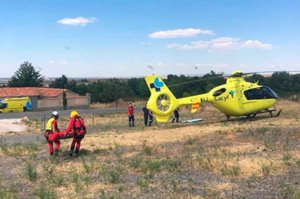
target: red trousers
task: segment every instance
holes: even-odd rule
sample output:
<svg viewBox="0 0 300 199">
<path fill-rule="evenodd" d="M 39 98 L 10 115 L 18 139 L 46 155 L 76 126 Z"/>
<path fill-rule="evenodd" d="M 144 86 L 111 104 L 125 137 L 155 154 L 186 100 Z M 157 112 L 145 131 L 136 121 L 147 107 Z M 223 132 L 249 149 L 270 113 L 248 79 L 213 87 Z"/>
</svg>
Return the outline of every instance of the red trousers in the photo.
<svg viewBox="0 0 300 199">
<path fill-rule="evenodd" d="M 52 154 L 53 154 L 53 143 L 55 143 L 55 148 L 58 153 L 60 146 L 60 142 L 59 138 L 63 136 L 64 134 L 64 132 L 51 133 L 47 132 L 45 134 L 46 140 L 47 138 L 49 153 Z"/>
<path fill-rule="evenodd" d="M 60 141 L 59 140 L 51 141 L 48 140 L 48 146 L 50 155 L 51 154 L 53 154 L 53 143 L 55 143 L 55 147 L 56 151 L 58 151 L 60 147 Z"/>
<path fill-rule="evenodd" d="M 80 149 L 81 141 L 83 138 L 76 138 L 74 137 L 72 142 L 71 145 L 71 150 L 74 150 L 75 147 L 77 151 Z"/>
</svg>

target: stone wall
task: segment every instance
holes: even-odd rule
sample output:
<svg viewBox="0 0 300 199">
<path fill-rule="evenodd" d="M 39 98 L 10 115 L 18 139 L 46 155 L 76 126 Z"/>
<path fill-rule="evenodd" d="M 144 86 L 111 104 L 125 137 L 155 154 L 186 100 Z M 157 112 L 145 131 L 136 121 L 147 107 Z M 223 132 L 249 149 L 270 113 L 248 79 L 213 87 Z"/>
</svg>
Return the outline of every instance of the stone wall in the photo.
<svg viewBox="0 0 300 199">
<path fill-rule="evenodd" d="M 67 96 L 67 106 L 71 108 L 72 106 L 72 108 L 79 107 L 85 107 L 85 108 L 89 107 L 89 102 L 90 104 L 89 98 L 86 96 L 73 96 L 71 97 Z"/>
<path fill-rule="evenodd" d="M 74 95 L 73 93 L 66 92 L 67 103 L 67 107 L 70 108 L 88 108 L 90 105 L 90 97 L 89 95 L 85 96 Z M 60 95 L 55 98 L 47 98 L 39 99 L 38 102 L 38 109 L 40 110 L 59 109 L 63 109 L 63 95 Z"/>
<path fill-rule="evenodd" d="M 62 99 L 63 98 L 46 98 L 38 100 L 38 109 L 40 110 L 44 110 L 56 108 L 61 109 L 63 108 Z"/>
</svg>

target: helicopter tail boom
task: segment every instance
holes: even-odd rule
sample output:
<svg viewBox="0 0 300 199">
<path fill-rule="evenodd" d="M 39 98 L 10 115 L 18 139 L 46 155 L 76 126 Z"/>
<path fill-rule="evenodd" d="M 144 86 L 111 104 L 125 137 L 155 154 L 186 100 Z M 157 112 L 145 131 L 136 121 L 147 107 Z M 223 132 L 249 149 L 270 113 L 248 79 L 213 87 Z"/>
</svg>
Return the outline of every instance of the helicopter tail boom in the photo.
<svg viewBox="0 0 300 199">
<path fill-rule="evenodd" d="M 176 109 L 180 106 L 186 105 L 190 105 L 191 103 L 192 107 L 191 112 L 193 113 L 197 111 L 200 106 L 200 101 L 204 98 L 206 94 L 200 95 L 196 95 L 194 96 L 177 99 L 169 89 L 162 79 L 156 75 L 151 75 L 153 76 L 147 76 L 146 75 L 145 80 L 150 91 L 151 95 L 147 103 L 147 108 L 153 112 L 158 122 L 167 122 L 175 109 Z"/>
</svg>

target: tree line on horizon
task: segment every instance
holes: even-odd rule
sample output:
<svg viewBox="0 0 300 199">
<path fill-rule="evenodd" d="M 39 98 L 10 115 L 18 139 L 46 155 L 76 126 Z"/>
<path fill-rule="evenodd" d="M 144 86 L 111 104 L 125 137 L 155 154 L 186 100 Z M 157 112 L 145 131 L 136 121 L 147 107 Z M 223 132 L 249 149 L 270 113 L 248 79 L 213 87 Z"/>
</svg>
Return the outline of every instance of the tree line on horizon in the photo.
<svg viewBox="0 0 300 199">
<path fill-rule="evenodd" d="M 132 78 L 124 80 L 124 79 L 113 78 L 105 80 L 99 80 L 95 82 L 88 82 L 85 78 L 80 81 L 70 80 L 64 75 L 56 79 L 48 86 L 52 88 L 62 88 L 67 89 L 82 95 L 91 94 L 91 102 L 110 103 L 119 99 L 128 100 L 132 100 L 147 99 L 150 95 L 150 93 L 145 82 L 144 78 Z M 213 88 L 226 82 L 226 80 L 222 73 L 217 73 L 211 70 L 211 72 L 200 77 L 199 76 L 169 75 L 164 80 L 170 89 L 177 98 L 200 94 L 201 93 L 205 93 L 209 91 Z M 260 85 L 270 86 L 280 97 L 288 97 L 292 95 L 300 95 L 300 74 L 290 74 L 287 72 L 274 72 L 271 76 L 267 77 L 259 74 L 254 74 L 251 76 L 245 78 L 247 81 L 254 82 L 258 81 Z M 9 87 L 42 87 L 44 79 L 40 72 L 29 62 L 24 62 L 11 78 L 8 84 Z"/>
</svg>

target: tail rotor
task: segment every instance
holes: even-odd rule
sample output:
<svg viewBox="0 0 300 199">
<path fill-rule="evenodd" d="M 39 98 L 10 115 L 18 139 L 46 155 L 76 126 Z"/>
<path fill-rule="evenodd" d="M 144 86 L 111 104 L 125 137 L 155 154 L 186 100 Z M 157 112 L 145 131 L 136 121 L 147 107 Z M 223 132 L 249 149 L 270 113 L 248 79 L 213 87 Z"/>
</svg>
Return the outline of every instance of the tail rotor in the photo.
<svg viewBox="0 0 300 199">
<path fill-rule="evenodd" d="M 162 112 L 167 113 L 165 112 L 169 112 L 169 110 L 171 107 L 171 102 L 170 98 L 166 95 L 165 94 L 161 94 L 160 97 L 159 95 L 156 101 L 157 108 Z"/>
</svg>

